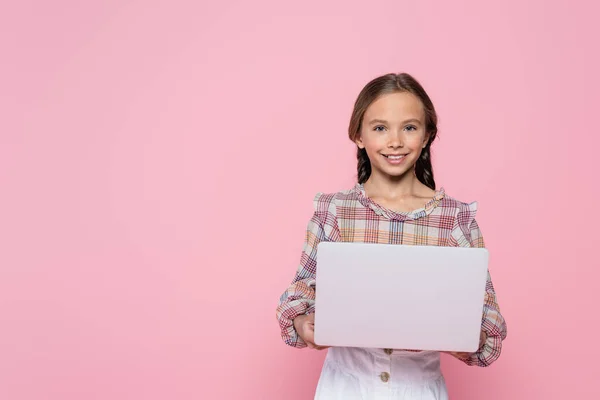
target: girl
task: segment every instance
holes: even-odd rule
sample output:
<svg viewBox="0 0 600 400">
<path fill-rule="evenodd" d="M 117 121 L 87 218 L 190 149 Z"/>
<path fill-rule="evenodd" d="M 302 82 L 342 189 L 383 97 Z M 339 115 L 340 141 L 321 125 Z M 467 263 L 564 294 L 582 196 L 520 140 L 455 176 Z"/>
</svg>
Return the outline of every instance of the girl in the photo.
<svg viewBox="0 0 600 400">
<path fill-rule="evenodd" d="M 437 191 L 432 169 L 430 148 L 437 135 L 437 116 L 432 102 L 420 84 L 408 74 L 389 74 L 376 78 L 367 84 L 357 98 L 349 125 L 349 137 L 357 145 L 358 183 L 352 189 L 332 194 L 317 194 L 314 201 L 314 213 L 308 225 L 299 267 L 290 287 L 281 296 L 277 314 L 283 340 L 292 347 L 322 349 L 314 343 L 314 324 L 315 274 L 317 266 L 317 246 L 320 241 L 344 241 L 417 245 L 484 247 L 484 241 L 475 218 L 477 203 L 466 204 L 447 196 L 442 187 Z M 439 352 L 384 349 L 332 347 L 328 352 L 316 391 L 315 399 L 448 399 L 445 382 L 441 373 Z M 491 280 L 488 273 L 479 350 L 473 354 L 450 353 L 468 365 L 488 366 L 500 356 L 502 342 L 506 336 L 506 324 L 500 312 Z"/>
</svg>

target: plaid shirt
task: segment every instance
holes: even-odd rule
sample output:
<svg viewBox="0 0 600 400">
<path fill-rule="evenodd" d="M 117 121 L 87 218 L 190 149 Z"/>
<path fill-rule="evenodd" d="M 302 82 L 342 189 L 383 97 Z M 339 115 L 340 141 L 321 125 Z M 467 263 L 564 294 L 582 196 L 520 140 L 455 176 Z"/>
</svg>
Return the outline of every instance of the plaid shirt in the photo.
<svg viewBox="0 0 600 400">
<path fill-rule="evenodd" d="M 293 323 L 295 316 L 314 313 L 317 258 L 317 246 L 320 241 L 366 242 L 371 243 L 440 246 L 484 247 L 484 241 L 475 218 L 477 203 L 466 204 L 446 196 L 443 189 L 437 190 L 435 197 L 421 209 L 406 213 L 395 212 L 379 205 L 366 196 L 363 185 L 357 184 L 353 189 L 332 194 L 318 193 L 314 200 L 315 211 L 308 224 L 305 241 L 298 269 L 292 283 L 282 295 L 277 308 L 277 315 L 283 340 L 290 346 L 301 348 L 307 346 L 296 333 Z M 506 323 L 500 312 L 491 278 L 488 274 L 482 320 L 482 329 L 487 335 L 487 340 L 481 348 L 463 361 L 469 365 L 488 366 L 500 356 L 502 343 L 507 333 Z"/>
</svg>

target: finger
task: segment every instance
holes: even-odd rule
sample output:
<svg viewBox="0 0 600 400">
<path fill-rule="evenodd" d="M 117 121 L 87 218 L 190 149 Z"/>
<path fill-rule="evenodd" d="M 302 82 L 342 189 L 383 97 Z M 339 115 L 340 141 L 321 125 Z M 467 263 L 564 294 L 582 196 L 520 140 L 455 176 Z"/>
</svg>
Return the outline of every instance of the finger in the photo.
<svg viewBox="0 0 600 400">
<path fill-rule="evenodd" d="M 463 352 L 453 352 L 455 353 L 451 353 L 456 357 L 462 359 L 468 358 L 469 357 L 469 353 Z"/>
<path fill-rule="evenodd" d="M 329 348 L 331 346 L 322 346 L 318 345 L 315 343 L 310 343 L 312 344 L 312 348 L 316 349 L 317 350 L 321 350 Z"/>
<path fill-rule="evenodd" d="M 486 332 L 482 331 L 481 330 L 480 339 L 480 343 L 479 347 L 481 348 L 487 342 L 488 336 Z"/>
<path fill-rule="evenodd" d="M 314 330 L 312 329 L 306 329 L 304 333 L 304 340 L 308 342 L 310 342 L 314 344 Z"/>
</svg>

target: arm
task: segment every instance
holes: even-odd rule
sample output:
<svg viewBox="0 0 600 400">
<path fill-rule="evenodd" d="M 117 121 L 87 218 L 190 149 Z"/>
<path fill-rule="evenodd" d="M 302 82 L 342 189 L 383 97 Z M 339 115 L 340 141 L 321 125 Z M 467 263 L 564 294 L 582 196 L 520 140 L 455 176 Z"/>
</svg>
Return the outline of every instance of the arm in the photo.
<svg viewBox="0 0 600 400">
<path fill-rule="evenodd" d="M 308 223 L 304 245 L 301 255 L 301 260 L 294 278 L 291 284 L 281 296 L 276 314 L 281 330 L 281 336 L 285 343 L 293 347 L 302 348 L 308 346 L 299 336 L 294 326 L 294 320 L 298 315 L 310 314 L 314 313 L 315 291 L 316 255 L 319 242 L 325 239 L 325 235 L 323 223 L 316 212 Z"/>
<path fill-rule="evenodd" d="M 500 357 L 502 342 L 507 336 L 507 328 L 506 323 L 500 311 L 491 277 L 488 270 L 482 320 L 482 341 L 478 351 L 471 354 L 460 354 L 455 356 L 468 365 L 474 365 L 482 367 L 487 367 Z M 480 248 L 485 248 L 484 240 L 476 220 L 473 220 L 470 226 L 471 242 L 470 240 L 471 247 Z"/>
</svg>

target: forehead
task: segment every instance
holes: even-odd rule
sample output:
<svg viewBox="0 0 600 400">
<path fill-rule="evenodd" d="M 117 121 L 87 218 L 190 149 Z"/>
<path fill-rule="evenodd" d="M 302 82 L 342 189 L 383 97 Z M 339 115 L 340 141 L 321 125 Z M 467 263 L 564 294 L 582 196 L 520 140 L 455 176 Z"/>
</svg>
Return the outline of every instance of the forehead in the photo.
<svg viewBox="0 0 600 400">
<path fill-rule="evenodd" d="M 368 121 L 372 119 L 383 119 L 391 122 L 396 121 L 400 121 L 414 118 L 423 121 L 424 117 L 424 113 L 423 106 L 419 98 L 409 92 L 401 92 L 382 95 L 367 108 L 363 120 Z"/>
</svg>

